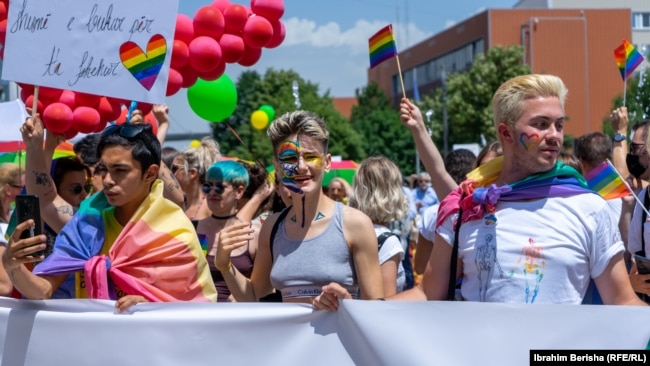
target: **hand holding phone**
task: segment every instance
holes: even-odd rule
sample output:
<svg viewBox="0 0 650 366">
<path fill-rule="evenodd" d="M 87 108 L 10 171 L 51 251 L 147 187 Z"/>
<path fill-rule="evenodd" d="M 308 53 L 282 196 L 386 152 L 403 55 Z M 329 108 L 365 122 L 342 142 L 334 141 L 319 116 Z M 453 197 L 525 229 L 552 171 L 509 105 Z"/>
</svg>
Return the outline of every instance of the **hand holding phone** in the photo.
<svg viewBox="0 0 650 366">
<path fill-rule="evenodd" d="M 650 259 L 643 257 L 639 255 L 635 255 L 635 261 L 637 266 L 637 270 L 639 274 L 650 274 Z"/>
<path fill-rule="evenodd" d="M 38 196 L 34 195 L 16 195 L 16 209 L 17 222 L 20 223 L 30 219 L 34 220 L 34 225 L 27 230 L 23 231 L 19 239 L 24 239 L 36 236 L 42 234 L 42 226 Z M 45 249 L 31 254 L 35 257 L 44 256 L 46 253 Z"/>
</svg>

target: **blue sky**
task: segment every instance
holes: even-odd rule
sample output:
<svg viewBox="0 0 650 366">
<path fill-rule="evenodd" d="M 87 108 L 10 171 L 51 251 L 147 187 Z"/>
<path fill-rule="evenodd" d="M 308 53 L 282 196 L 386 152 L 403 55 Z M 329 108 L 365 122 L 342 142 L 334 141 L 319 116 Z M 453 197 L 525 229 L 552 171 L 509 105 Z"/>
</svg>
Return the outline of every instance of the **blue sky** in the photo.
<svg viewBox="0 0 650 366">
<path fill-rule="evenodd" d="M 251 68 L 263 74 L 270 67 L 284 70 L 293 69 L 305 79 L 318 84 L 321 92 L 329 91 L 332 96 L 342 97 L 354 95 L 355 88 L 364 86 L 367 81 L 368 55 L 367 40 L 375 32 L 387 24 L 393 23 L 399 50 L 419 42 L 487 8 L 511 8 L 518 0 L 458 0 L 451 3 L 433 0 L 332 0 L 324 1 L 302 0 L 284 0 L 285 12 L 282 19 L 288 31 L 284 43 L 275 49 L 264 49 L 261 60 Z M 179 11 L 192 17 L 198 8 L 210 4 L 212 0 L 180 0 Z M 227 64 L 226 73 L 235 80 L 244 68 L 234 64 Z M 250 2 L 232 0 L 230 2 L 250 6 Z"/>
</svg>

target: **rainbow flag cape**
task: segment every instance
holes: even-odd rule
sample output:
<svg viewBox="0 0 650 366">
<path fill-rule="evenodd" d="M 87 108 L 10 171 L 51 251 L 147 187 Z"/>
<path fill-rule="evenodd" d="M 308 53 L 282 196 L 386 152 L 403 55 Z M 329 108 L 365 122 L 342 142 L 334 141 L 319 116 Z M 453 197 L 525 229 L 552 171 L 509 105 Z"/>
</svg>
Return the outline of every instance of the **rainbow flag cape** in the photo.
<svg viewBox="0 0 650 366">
<path fill-rule="evenodd" d="M 131 219 L 119 232 L 105 232 L 104 214 L 112 215 L 113 207 L 109 205 L 103 192 L 98 193 L 83 202 L 79 210 L 57 236 L 53 253 L 34 268 L 34 273 L 40 275 L 60 275 L 84 270 L 87 293 L 91 299 L 116 299 L 115 291 L 109 280 L 126 294 L 140 295 L 152 302 L 191 301 L 216 302 L 217 293 L 196 233 L 191 223 L 180 207 L 163 198 L 163 183 L 156 179 L 148 197 L 144 200 Z M 116 238 L 107 255 L 101 254 L 106 236 Z"/>
<path fill-rule="evenodd" d="M 612 164 L 607 160 L 600 164 L 585 176 L 589 188 L 593 190 L 603 197 L 604 199 L 609 200 L 628 196 L 632 193 L 630 189 Z"/>
<path fill-rule="evenodd" d="M 635 69 L 644 61 L 644 58 L 632 44 L 628 41 L 624 39 L 621 45 L 614 50 L 614 55 L 617 66 L 619 69 L 622 77 L 625 82 L 628 76 L 632 74 Z"/>
<path fill-rule="evenodd" d="M 397 49 L 392 27 L 392 25 L 388 25 L 369 38 L 369 46 L 370 68 L 373 68 L 382 62 L 397 55 Z"/>
<path fill-rule="evenodd" d="M 503 165 L 503 156 L 491 160 L 467 174 L 468 179 L 460 184 L 458 189 L 451 192 L 440 204 L 436 227 L 440 226 L 450 215 L 458 212 L 460 207 L 464 207 L 461 222 L 482 219 L 486 212 L 495 212 L 497 201 L 516 201 L 530 199 L 539 199 L 547 197 L 563 197 L 586 193 L 594 193 L 588 186 L 582 175 L 573 168 L 560 162 L 551 170 L 533 175 L 519 181 L 499 187 L 493 184 L 498 178 Z"/>
</svg>

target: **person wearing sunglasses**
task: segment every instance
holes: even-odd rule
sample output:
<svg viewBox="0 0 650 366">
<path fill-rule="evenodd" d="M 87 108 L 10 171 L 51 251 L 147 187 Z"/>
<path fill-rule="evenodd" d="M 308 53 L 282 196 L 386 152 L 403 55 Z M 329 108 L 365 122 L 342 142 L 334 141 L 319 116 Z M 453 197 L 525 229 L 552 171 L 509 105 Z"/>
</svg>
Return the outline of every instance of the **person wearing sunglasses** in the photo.
<svg viewBox="0 0 650 366">
<path fill-rule="evenodd" d="M 322 191 L 323 174 L 330 169 L 331 156 L 328 152 L 329 131 L 322 118 L 308 111 L 294 111 L 281 116 L 270 125 L 267 132 L 274 148 L 276 173 L 280 175 L 280 182 L 291 191 L 291 205 L 281 213 L 272 215 L 264 222 L 259 235 L 259 248 L 250 280 L 243 276 L 231 262 L 230 255 L 232 251 L 246 246 L 249 240 L 255 240 L 255 231 L 246 223 L 236 223 L 221 232 L 214 266 L 221 271 L 231 292 L 237 301 L 256 301 L 272 292 L 274 288 L 281 292 L 284 302 L 310 303 L 314 308 L 334 311 L 338 309 L 340 299 L 359 297 L 363 299 L 381 299 L 384 295 L 377 251 L 377 241 L 372 222 L 365 214 L 358 210 L 334 201 Z"/>
<path fill-rule="evenodd" d="M 13 284 L 27 299 L 48 299 L 56 291 L 69 273 L 75 273 L 76 298 L 113 299 L 118 312 L 122 312 L 134 305 L 143 302 L 192 301 L 216 301 L 216 290 L 210 278 L 209 269 L 193 227 L 179 206 L 163 197 L 163 185 L 158 176 L 161 158 L 160 145 L 149 125 L 136 124 L 111 125 L 102 132 L 97 149 L 100 160 L 96 169 L 102 176 L 104 189 L 83 202 L 79 210 L 57 236 L 53 253 L 44 259 L 32 254 L 45 247 L 43 236 L 20 240 L 20 233 L 27 228 L 27 222 L 18 224 L 1 259 L 12 280 Z M 29 140 L 35 135 L 42 135 L 42 123 L 38 114 L 35 119 L 29 118 L 21 129 L 25 140 Z M 30 273 L 24 264 L 41 261 Z M 37 144 L 26 142 L 27 152 Z"/>
<path fill-rule="evenodd" d="M 207 207 L 211 210 L 211 216 L 198 221 L 197 232 L 200 240 L 204 240 L 205 249 L 213 280 L 218 292 L 218 302 L 225 302 L 230 301 L 230 292 L 221 272 L 214 265 L 214 259 L 217 254 L 220 231 L 238 222 L 247 222 L 249 218 L 239 218 L 238 204 L 249 184 L 249 173 L 240 163 L 233 161 L 221 161 L 211 165 L 207 171 L 205 183 L 201 186 L 202 191 L 206 198 Z M 250 277 L 257 252 L 257 239 L 252 239 L 247 244 L 230 252 L 230 260 L 232 264 L 243 276 Z M 258 225 L 252 227 L 259 229 Z"/>
</svg>

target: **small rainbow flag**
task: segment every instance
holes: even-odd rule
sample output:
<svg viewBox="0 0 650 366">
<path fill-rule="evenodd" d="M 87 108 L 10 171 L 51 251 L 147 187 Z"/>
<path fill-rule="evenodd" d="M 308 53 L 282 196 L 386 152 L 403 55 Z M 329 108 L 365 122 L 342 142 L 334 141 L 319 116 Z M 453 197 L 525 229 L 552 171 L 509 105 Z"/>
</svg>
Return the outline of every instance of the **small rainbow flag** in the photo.
<svg viewBox="0 0 650 366">
<path fill-rule="evenodd" d="M 600 195 L 607 200 L 624 197 L 632 194 L 631 190 L 611 163 L 608 161 L 603 162 L 587 174 L 585 177 L 588 187 Z"/>
<path fill-rule="evenodd" d="M 369 38 L 369 48 L 370 68 L 373 68 L 382 62 L 397 55 L 397 49 L 393 32 L 392 25 L 388 25 Z"/>
<path fill-rule="evenodd" d="M 619 69 L 622 77 L 625 82 L 628 76 L 632 74 L 635 69 L 644 61 L 644 58 L 630 42 L 624 39 L 622 44 L 614 50 L 614 55 L 617 66 Z"/>
</svg>

